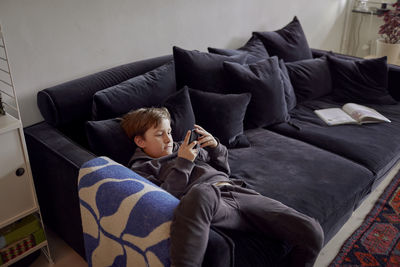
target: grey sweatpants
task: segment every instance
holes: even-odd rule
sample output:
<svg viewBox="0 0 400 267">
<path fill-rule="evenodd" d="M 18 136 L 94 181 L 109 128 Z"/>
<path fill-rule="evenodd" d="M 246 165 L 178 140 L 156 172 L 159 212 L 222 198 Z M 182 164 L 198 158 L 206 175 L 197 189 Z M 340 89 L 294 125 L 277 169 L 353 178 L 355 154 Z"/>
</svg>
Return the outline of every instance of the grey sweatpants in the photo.
<svg viewBox="0 0 400 267">
<path fill-rule="evenodd" d="M 211 225 L 225 229 L 234 229 L 239 231 L 260 233 L 266 236 L 285 241 L 293 247 L 290 256 L 291 266 L 313 266 L 317 256 L 323 245 L 323 231 L 320 225 L 316 220 L 301 213 L 277 201 L 261 195 L 255 191 L 233 185 L 218 186 L 207 184 L 200 184 L 192 187 L 189 191 L 181 200 L 175 211 L 171 229 L 171 264 L 176 267 L 201 266 L 206 249 Z"/>
</svg>

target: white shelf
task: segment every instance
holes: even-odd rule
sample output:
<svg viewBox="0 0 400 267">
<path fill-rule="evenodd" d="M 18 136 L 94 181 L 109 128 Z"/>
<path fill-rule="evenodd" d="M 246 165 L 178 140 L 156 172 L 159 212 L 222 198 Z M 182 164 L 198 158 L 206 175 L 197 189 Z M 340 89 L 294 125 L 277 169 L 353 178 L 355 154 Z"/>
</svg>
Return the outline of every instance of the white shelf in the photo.
<svg viewBox="0 0 400 267">
<path fill-rule="evenodd" d="M 0 265 L 0 267 L 6 267 L 14 263 L 15 263 L 25 257 L 31 254 L 36 251 L 45 247 L 48 246 L 48 242 L 46 241 L 44 241 L 36 245 L 27 251 L 20 255 L 19 255 L 13 259 L 7 262 L 2 265 Z M 44 252 L 46 253 L 45 250 Z M 52 264 L 52 261 L 51 262 Z"/>
<path fill-rule="evenodd" d="M 0 134 L 2 134 L 8 131 L 10 131 L 16 129 L 17 129 L 22 126 L 21 122 L 17 119 L 10 115 L 6 113 L 5 115 L 0 115 Z"/>
</svg>

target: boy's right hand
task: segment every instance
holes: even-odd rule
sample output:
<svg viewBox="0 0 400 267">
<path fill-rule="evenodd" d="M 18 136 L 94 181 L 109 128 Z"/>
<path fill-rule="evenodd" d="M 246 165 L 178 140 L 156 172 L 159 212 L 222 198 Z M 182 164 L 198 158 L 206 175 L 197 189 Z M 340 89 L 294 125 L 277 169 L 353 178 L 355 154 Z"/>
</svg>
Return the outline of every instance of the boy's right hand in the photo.
<svg viewBox="0 0 400 267">
<path fill-rule="evenodd" d="M 191 143 L 190 144 L 188 143 L 190 138 L 191 133 L 190 129 L 186 134 L 185 138 L 178 151 L 178 157 L 184 158 L 188 160 L 193 162 L 196 157 L 198 153 L 198 149 L 194 148 L 198 142 L 199 141 L 194 141 Z"/>
</svg>

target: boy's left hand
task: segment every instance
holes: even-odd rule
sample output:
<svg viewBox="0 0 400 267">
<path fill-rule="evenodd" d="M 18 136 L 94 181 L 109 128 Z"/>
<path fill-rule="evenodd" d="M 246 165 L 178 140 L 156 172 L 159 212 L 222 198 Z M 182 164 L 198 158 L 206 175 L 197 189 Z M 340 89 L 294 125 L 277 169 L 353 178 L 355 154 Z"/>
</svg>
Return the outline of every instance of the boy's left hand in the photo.
<svg viewBox="0 0 400 267">
<path fill-rule="evenodd" d="M 217 147 L 218 143 L 214 137 L 200 126 L 198 125 L 194 125 L 195 129 L 195 131 L 201 136 L 198 138 L 198 142 L 201 148 L 208 147 L 213 148 Z"/>
</svg>

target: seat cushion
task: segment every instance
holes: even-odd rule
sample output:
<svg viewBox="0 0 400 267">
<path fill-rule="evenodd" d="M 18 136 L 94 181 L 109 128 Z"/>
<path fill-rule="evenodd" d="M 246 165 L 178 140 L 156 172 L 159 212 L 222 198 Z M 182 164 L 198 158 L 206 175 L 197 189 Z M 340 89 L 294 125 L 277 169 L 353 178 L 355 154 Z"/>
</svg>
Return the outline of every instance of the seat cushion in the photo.
<svg viewBox="0 0 400 267">
<path fill-rule="evenodd" d="M 291 118 L 290 123 L 296 125 L 300 130 L 287 123 L 278 124 L 270 128 L 272 131 L 301 140 L 334 153 L 363 165 L 379 176 L 385 173 L 399 157 L 400 153 L 400 113 L 400 105 L 368 105 L 368 107 L 375 109 L 383 115 L 391 120 L 391 123 L 381 123 L 357 125 L 347 125 L 327 126 L 313 111 L 316 109 L 337 107 L 341 107 L 344 103 L 340 103 L 333 101 L 331 97 L 326 97 L 318 100 L 307 101 L 300 104 L 290 112 Z"/>
<path fill-rule="evenodd" d="M 344 158 L 301 141 L 283 136 L 265 129 L 258 128 L 244 131 L 251 144 L 249 148 L 233 149 L 229 150 L 229 162 L 233 176 L 244 179 L 250 188 L 254 189 L 265 196 L 275 199 L 299 211 L 315 218 L 320 222 L 325 233 L 327 242 L 342 225 L 362 199 L 369 191 L 374 179 L 373 174 L 366 168 Z"/>
</svg>

